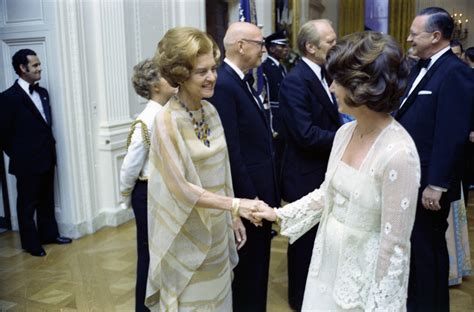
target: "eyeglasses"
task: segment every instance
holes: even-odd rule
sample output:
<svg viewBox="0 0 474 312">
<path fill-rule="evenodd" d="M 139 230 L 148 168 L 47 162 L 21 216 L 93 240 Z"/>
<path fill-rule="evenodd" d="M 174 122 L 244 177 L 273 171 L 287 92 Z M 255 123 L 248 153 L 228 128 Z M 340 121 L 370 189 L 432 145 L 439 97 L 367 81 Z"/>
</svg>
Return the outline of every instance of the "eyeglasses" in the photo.
<svg viewBox="0 0 474 312">
<path fill-rule="evenodd" d="M 262 49 L 265 44 L 265 40 L 264 39 L 260 40 L 257 40 L 245 39 L 244 38 L 240 40 L 244 41 L 249 42 L 259 45 L 260 45 L 260 49 L 261 47 Z"/>
<path fill-rule="evenodd" d="M 415 33 L 410 31 L 409 36 L 414 37 L 416 37 L 422 34 L 423 33 L 427 33 L 429 34 L 435 32 L 433 31 L 422 31 L 419 33 Z"/>
</svg>

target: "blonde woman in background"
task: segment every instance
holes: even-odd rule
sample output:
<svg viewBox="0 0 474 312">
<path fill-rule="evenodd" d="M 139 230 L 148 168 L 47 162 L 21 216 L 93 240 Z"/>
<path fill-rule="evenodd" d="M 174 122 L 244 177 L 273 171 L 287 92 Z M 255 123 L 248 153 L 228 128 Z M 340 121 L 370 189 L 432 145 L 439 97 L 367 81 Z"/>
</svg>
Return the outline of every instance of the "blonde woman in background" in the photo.
<svg viewBox="0 0 474 312">
<path fill-rule="evenodd" d="M 127 142 L 127 152 L 122 165 L 120 175 L 120 187 L 123 203 L 128 207 L 132 206 L 135 216 L 137 232 L 137 274 L 135 296 L 136 301 L 135 303 L 136 311 L 149 311 L 144 304 L 149 261 L 147 222 L 147 198 L 148 160 L 151 133 L 153 129 L 153 120 L 162 107 L 177 90 L 169 85 L 165 79 L 161 78 L 155 63 L 151 59 L 147 59 L 135 65 L 132 80 L 133 86 L 137 94 L 148 100 L 145 108 L 138 116 L 131 126 Z"/>
</svg>

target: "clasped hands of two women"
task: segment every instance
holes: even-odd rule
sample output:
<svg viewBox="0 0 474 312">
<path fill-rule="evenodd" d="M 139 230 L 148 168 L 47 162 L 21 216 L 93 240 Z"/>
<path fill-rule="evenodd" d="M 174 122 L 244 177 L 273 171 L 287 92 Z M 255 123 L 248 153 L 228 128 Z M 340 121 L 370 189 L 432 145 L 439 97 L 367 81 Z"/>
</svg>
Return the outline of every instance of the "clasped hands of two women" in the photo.
<svg viewBox="0 0 474 312">
<path fill-rule="evenodd" d="M 272 222 L 276 220 L 277 216 L 273 208 L 272 208 L 262 201 L 257 199 L 252 200 L 248 199 L 241 199 L 239 208 L 239 212 L 240 216 L 245 218 L 252 222 L 256 226 L 262 226 L 262 218 Z"/>
<path fill-rule="evenodd" d="M 277 218 L 276 214 L 273 209 L 264 202 L 260 200 L 256 199 L 253 200 L 249 199 L 240 199 L 238 214 L 240 217 L 235 217 L 233 219 L 233 226 L 236 242 L 236 246 L 238 250 L 244 246 L 246 242 L 247 238 L 245 226 L 243 225 L 240 216 L 252 222 L 256 226 L 262 226 L 262 218 L 271 221 L 275 221 Z"/>
</svg>

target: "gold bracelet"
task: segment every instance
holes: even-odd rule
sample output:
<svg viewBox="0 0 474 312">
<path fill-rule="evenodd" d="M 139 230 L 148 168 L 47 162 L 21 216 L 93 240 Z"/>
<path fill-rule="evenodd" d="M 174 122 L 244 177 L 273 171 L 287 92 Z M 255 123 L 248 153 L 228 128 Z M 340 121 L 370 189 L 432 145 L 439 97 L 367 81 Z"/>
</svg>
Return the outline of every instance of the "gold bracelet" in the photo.
<svg viewBox="0 0 474 312">
<path fill-rule="evenodd" d="M 240 204 L 240 198 L 233 198 L 232 201 L 232 218 L 235 219 L 241 216 L 239 214 Z"/>
<path fill-rule="evenodd" d="M 279 208 L 273 208 L 274 211 L 276 216 L 275 222 L 277 225 L 281 225 L 280 224 L 281 219 L 279 217 L 277 213 L 277 209 Z"/>
</svg>

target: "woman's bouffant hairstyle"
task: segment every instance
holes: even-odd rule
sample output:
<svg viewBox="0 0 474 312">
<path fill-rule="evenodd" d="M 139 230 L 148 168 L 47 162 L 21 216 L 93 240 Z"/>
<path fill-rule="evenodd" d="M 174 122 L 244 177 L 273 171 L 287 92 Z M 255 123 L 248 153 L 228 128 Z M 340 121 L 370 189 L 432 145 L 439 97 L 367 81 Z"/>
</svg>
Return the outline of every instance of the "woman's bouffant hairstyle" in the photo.
<svg viewBox="0 0 474 312">
<path fill-rule="evenodd" d="M 167 31 L 164 36 L 158 44 L 158 47 L 154 57 L 156 63 L 162 76 L 168 81 L 171 86 L 176 87 L 190 78 L 193 69 L 196 61 L 199 56 L 204 55 L 211 52 L 217 64 L 220 57 L 220 51 L 216 43 L 210 35 L 198 29 L 190 27 L 176 27 Z"/>
<path fill-rule="evenodd" d="M 329 73 L 335 81 L 349 91 L 345 99 L 345 104 L 354 107 L 365 105 L 373 111 L 389 113 L 398 108 L 400 98 L 405 90 L 409 68 L 400 46 L 391 36 L 371 31 L 350 34 L 342 38 L 329 52 L 326 66 Z"/>
<path fill-rule="evenodd" d="M 155 84 L 159 84 L 160 75 L 159 74 L 158 68 L 153 60 L 149 59 L 145 59 L 133 67 L 132 84 L 137 94 L 146 99 L 151 99 L 151 89 Z"/>
</svg>

